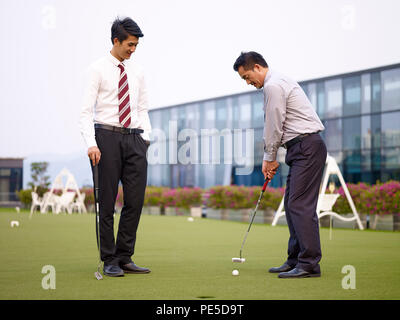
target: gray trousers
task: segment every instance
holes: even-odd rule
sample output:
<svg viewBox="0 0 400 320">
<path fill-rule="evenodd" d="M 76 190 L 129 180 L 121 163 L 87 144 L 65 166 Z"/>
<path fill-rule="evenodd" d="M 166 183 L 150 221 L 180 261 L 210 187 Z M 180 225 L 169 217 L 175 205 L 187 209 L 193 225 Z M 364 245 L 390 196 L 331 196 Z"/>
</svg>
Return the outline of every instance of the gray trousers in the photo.
<svg viewBox="0 0 400 320">
<path fill-rule="evenodd" d="M 286 185 L 284 206 L 285 208 L 285 213 L 290 235 L 288 243 L 288 257 L 286 263 L 291 266 L 295 266 L 309 272 L 320 273 L 320 268 L 319 264 L 322 255 L 321 253 L 318 218 L 316 212 L 320 186 L 327 155 L 327 150 L 324 142 L 319 134 L 313 134 L 302 139 L 303 140 L 290 147 L 287 151 L 285 162 L 290 167 Z"/>
</svg>

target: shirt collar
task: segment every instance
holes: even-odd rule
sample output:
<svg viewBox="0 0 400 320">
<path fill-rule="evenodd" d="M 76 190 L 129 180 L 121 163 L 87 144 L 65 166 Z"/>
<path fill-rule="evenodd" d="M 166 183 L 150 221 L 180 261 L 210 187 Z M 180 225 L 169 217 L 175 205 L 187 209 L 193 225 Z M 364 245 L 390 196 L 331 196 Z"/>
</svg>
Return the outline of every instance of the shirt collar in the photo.
<svg viewBox="0 0 400 320">
<path fill-rule="evenodd" d="M 264 80 L 264 85 L 270 80 L 272 71 L 271 70 L 269 67 L 268 70 Z"/>
<path fill-rule="evenodd" d="M 121 62 L 111 54 L 111 51 L 108 56 L 108 58 L 110 61 L 111 62 L 116 66 L 117 66 L 122 63 L 124 65 L 125 60 Z"/>
</svg>

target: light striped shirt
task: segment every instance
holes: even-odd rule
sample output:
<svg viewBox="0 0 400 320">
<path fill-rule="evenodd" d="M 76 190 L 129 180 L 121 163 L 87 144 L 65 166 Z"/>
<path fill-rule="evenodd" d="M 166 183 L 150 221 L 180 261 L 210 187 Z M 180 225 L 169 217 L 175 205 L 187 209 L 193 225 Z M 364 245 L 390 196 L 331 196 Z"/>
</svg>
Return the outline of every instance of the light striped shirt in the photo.
<svg viewBox="0 0 400 320">
<path fill-rule="evenodd" d="M 264 133 L 264 160 L 271 161 L 276 160 L 278 148 L 283 144 L 301 134 L 317 132 L 325 129 L 307 96 L 297 82 L 287 77 L 269 69 L 266 75 L 263 88 L 264 96 L 264 110 L 265 114 Z"/>
</svg>

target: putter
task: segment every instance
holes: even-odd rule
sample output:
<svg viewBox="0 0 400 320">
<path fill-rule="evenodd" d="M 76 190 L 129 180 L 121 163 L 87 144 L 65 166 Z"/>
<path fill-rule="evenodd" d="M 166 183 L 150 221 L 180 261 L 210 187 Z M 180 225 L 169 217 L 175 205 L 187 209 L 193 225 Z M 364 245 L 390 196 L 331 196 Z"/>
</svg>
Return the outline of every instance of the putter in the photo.
<svg viewBox="0 0 400 320">
<path fill-rule="evenodd" d="M 248 228 L 243 241 L 242 244 L 240 251 L 240 257 L 238 258 L 232 258 L 232 262 L 240 263 L 244 263 L 245 262 L 245 258 L 242 258 L 242 254 L 243 248 L 247 238 L 248 234 L 250 230 L 256 214 L 257 210 L 262 198 L 263 194 L 264 193 L 269 182 L 269 181 L 270 180 L 266 179 L 263 186 L 259 197 L 254 211 L 252 217 L 251 221 Z"/>
<path fill-rule="evenodd" d="M 97 244 L 99 255 L 99 260 L 97 268 L 97 270 L 94 274 L 97 280 L 102 280 L 103 278 L 100 272 L 102 262 L 101 259 L 100 247 L 99 222 L 99 188 L 98 169 L 98 165 L 94 165 L 93 168 L 94 191 L 95 208 L 96 224 L 96 236 Z"/>
</svg>

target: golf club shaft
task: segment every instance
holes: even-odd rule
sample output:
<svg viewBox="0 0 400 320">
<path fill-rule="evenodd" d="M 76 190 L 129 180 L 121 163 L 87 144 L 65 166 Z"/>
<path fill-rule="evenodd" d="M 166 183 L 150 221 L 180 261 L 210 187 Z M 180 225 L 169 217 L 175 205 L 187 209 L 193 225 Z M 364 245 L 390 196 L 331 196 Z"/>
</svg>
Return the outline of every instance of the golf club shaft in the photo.
<svg viewBox="0 0 400 320">
<path fill-rule="evenodd" d="M 251 221 L 247 230 L 244 238 L 242 244 L 240 251 L 240 259 L 242 259 L 242 251 L 247 238 L 248 234 L 250 230 L 255 217 L 257 211 L 263 195 L 269 182 L 269 181 L 267 178 L 265 181 L 259 197 L 254 211 L 252 217 Z"/>
<path fill-rule="evenodd" d="M 98 272 L 99 272 L 101 263 L 100 241 L 100 237 L 99 232 L 100 234 L 99 225 L 99 180 L 98 165 L 94 165 L 96 166 L 93 166 L 93 171 L 94 191 L 95 208 L 96 228 L 96 237 L 99 254 Z"/>
</svg>

